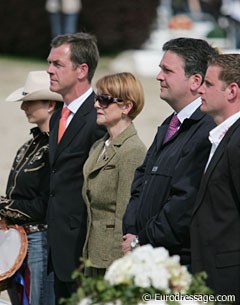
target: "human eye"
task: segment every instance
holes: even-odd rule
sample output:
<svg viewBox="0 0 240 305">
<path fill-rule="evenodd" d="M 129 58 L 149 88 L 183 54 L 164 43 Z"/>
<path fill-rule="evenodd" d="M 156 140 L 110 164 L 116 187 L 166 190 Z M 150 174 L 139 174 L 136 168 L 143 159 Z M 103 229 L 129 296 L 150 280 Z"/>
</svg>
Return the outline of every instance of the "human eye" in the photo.
<svg viewBox="0 0 240 305">
<path fill-rule="evenodd" d="M 171 73 L 172 71 L 172 70 L 164 66 L 162 67 L 161 68 L 164 73 Z"/>
<path fill-rule="evenodd" d="M 63 66 L 62 65 L 60 62 L 55 62 L 53 63 L 55 67 L 59 68 Z"/>
<path fill-rule="evenodd" d="M 212 85 L 209 81 L 205 80 L 204 82 L 206 86 L 207 87 L 211 87 Z"/>
<path fill-rule="evenodd" d="M 52 60 L 48 60 L 48 65 L 50 66 L 51 65 L 57 68 L 59 68 L 63 66 L 61 63 L 61 62 Z"/>
</svg>

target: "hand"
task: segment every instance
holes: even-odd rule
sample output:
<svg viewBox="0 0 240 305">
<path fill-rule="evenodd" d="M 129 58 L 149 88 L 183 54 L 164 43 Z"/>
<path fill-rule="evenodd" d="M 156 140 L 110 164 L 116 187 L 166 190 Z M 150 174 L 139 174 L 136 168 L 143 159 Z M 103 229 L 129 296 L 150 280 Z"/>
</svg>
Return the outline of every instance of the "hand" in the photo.
<svg viewBox="0 0 240 305">
<path fill-rule="evenodd" d="M 122 252 L 123 250 L 124 255 L 128 253 L 128 252 L 132 250 L 131 247 L 131 242 L 136 235 L 134 235 L 129 233 L 123 236 L 122 248 Z"/>
</svg>

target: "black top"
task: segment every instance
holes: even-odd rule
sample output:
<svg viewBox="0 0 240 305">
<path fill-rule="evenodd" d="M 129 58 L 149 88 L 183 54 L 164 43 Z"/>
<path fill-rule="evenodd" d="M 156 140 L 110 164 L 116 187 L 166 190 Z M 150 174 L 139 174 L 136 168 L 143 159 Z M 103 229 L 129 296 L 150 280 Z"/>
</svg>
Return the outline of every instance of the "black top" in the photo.
<svg viewBox="0 0 240 305">
<path fill-rule="evenodd" d="M 178 131 L 173 136 L 169 141 L 164 144 L 163 142 L 171 116 L 159 128 L 153 143 L 148 151 L 143 165 L 136 170 L 135 177 L 132 186 L 131 198 L 123 219 L 123 234 L 130 233 L 138 235 L 139 239 L 140 245 L 149 244 L 155 247 L 162 246 L 169 250 L 171 255 L 176 254 L 180 255 L 181 262 L 185 264 L 189 264 L 190 258 L 190 226 L 192 210 L 203 172 L 210 152 L 211 144 L 208 139 L 209 132 L 215 125 L 211 118 L 197 109 L 189 119 L 185 119 Z"/>
<path fill-rule="evenodd" d="M 25 143 L 18 151 L 14 160 L 8 180 L 6 192 L 6 197 L 0 196 L 0 214 L 14 223 L 21 224 L 28 224 L 45 223 L 45 217 L 49 192 L 49 160 L 48 156 L 49 144 L 49 134 L 45 132 L 41 132 L 39 128 L 36 127 L 31 129 L 32 139 Z"/>
</svg>

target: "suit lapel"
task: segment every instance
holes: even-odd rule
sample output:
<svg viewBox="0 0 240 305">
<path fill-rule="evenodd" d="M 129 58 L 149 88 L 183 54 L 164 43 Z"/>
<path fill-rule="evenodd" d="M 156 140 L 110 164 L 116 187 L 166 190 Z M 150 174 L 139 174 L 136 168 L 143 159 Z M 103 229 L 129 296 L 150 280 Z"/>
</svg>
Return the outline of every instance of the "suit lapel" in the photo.
<svg viewBox="0 0 240 305">
<path fill-rule="evenodd" d="M 81 110 L 81 107 L 80 107 L 72 119 L 63 136 L 61 140 L 57 146 L 56 152 L 56 156 L 63 151 L 67 145 L 68 147 L 74 137 L 78 134 L 81 129 L 85 124 L 86 123 L 85 118 Z"/>
<path fill-rule="evenodd" d="M 191 116 L 190 118 L 186 118 L 181 125 L 177 132 L 164 144 L 163 143 L 164 138 L 167 131 L 168 126 L 173 115 L 173 114 L 165 120 L 161 126 L 158 130 L 157 141 L 157 151 L 162 145 L 164 146 L 169 144 L 173 141 L 185 130 L 189 130 L 191 126 L 197 122 L 202 119 L 202 117 L 206 115 L 200 110 L 200 106 Z M 191 137 L 191 131 L 189 134 L 189 137 Z M 186 143 L 188 140 L 188 138 L 186 138 Z"/>
<path fill-rule="evenodd" d="M 201 181 L 196 202 L 194 206 L 193 215 L 197 210 L 198 208 L 201 204 L 203 198 L 205 194 L 207 185 L 212 173 L 222 156 L 224 152 L 224 142 L 227 140 L 224 138 L 216 150 L 208 166 L 206 171 L 203 175 Z"/>
<path fill-rule="evenodd" d="M 159 127 L 158 128 L 156 139 L 156 149 L 158 152 L 163 142 L 164 137 L 167 131 L 169 122 L 170 120 L 170 118 L 169 118 Z"/>
<path fill-rule="evenodd" d="M 59 119 L 58 118 L 58 122 L 55 126 L 53 134 L 53 145 L 56 146 L 54 159 L 56 160 L 59 155 L 65 148 L 69 146 L 72 141 L 80 132 L 83 127 L 86 123 L 87 118 L 87 114 L 93 109 L 94 105 L 93 106 L 94 101 L 92 97 L 93 93 L 87 98 L 87 99 L 79 108 L 77 112 L 75 114 L 65 132 L 59 144 L 56 144 L 57 142 L 58 127 L 59 123 Z"/>
<path fill-rule="evenodd" d="M 195 206 L 194 207 L 193 214 L 195 213 L 201 204 L 207 188 L 208 182 L 211 177 L 212 173 L 216 167 L 222 157 L 224 153 L 225 148 L 235 130 L 239 127 L 240 123 L 240 120 L 237 120 L 229 129 L 220 143 L 215 152 L 202 178 Z"/>
<path fill-rule="evenodd" d="M 108 164 L 115 155 L 116 153 L 116 151 L 112 145 L 108 146 L 110 147 L 106 147 L 106 149 L 103 157 L 102 155 L 98 161 L 97 159 L 101 152 L 99 149 L 95 152 L 97 157 L 96 160 L 95 164 L 93 168 L 90 172 L 91 173 L 100 169 Z"/>
<path fill-rule="evenodd" d="M 61 114 L 61 110 L 59 110 L 55 112 L 52 118 L 53 120 L 50 132 L 49 145 L 49 156 L 50 164 L 52 165 L 54 161 L 54 159 L 56 152 L 57 147 L 58 131 L 58 127 Z"/>
<path fill-rule="evenodd" d="M 98 156 L 100 155 L 104 145 L 99 144 L 95 150 L 91 155 L 92 160 L 94 165 L 92 169 L 90 169 L 90 173 L 91 173 L 104 167 L 111 161 L 116 154 L 118 150 L 127 139 L 137 134 L 136 130 L 133 124 L 132 124 L 122 132 L 119 136 L 115 138 L 109 146 L 107 146 L 103 157 L 102 155 L 98 161 Z M 104 144 L 108 136 L 107 134 L 103 139 Z"/>
</svg>

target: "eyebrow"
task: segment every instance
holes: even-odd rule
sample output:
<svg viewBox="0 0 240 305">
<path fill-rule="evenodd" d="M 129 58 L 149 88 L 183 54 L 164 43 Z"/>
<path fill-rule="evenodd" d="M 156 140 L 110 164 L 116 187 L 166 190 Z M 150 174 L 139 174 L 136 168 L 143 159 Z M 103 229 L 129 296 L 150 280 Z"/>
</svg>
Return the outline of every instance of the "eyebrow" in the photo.
<svg viewBox="0 0 240 305">
<path fill-rule="evenodd" d="M 208 79 L 204 79 L 204 83 L 208 85 L 212 85 L 212 81 L 211 83 Z"/>
<path fill-rule="evenodd" d="M 58 64 L 62 64 L 61 60 L 57 59 L 58 60 L 52 60 L 48 58 L 47 61 L 49 63 Z"/>
</svg>

